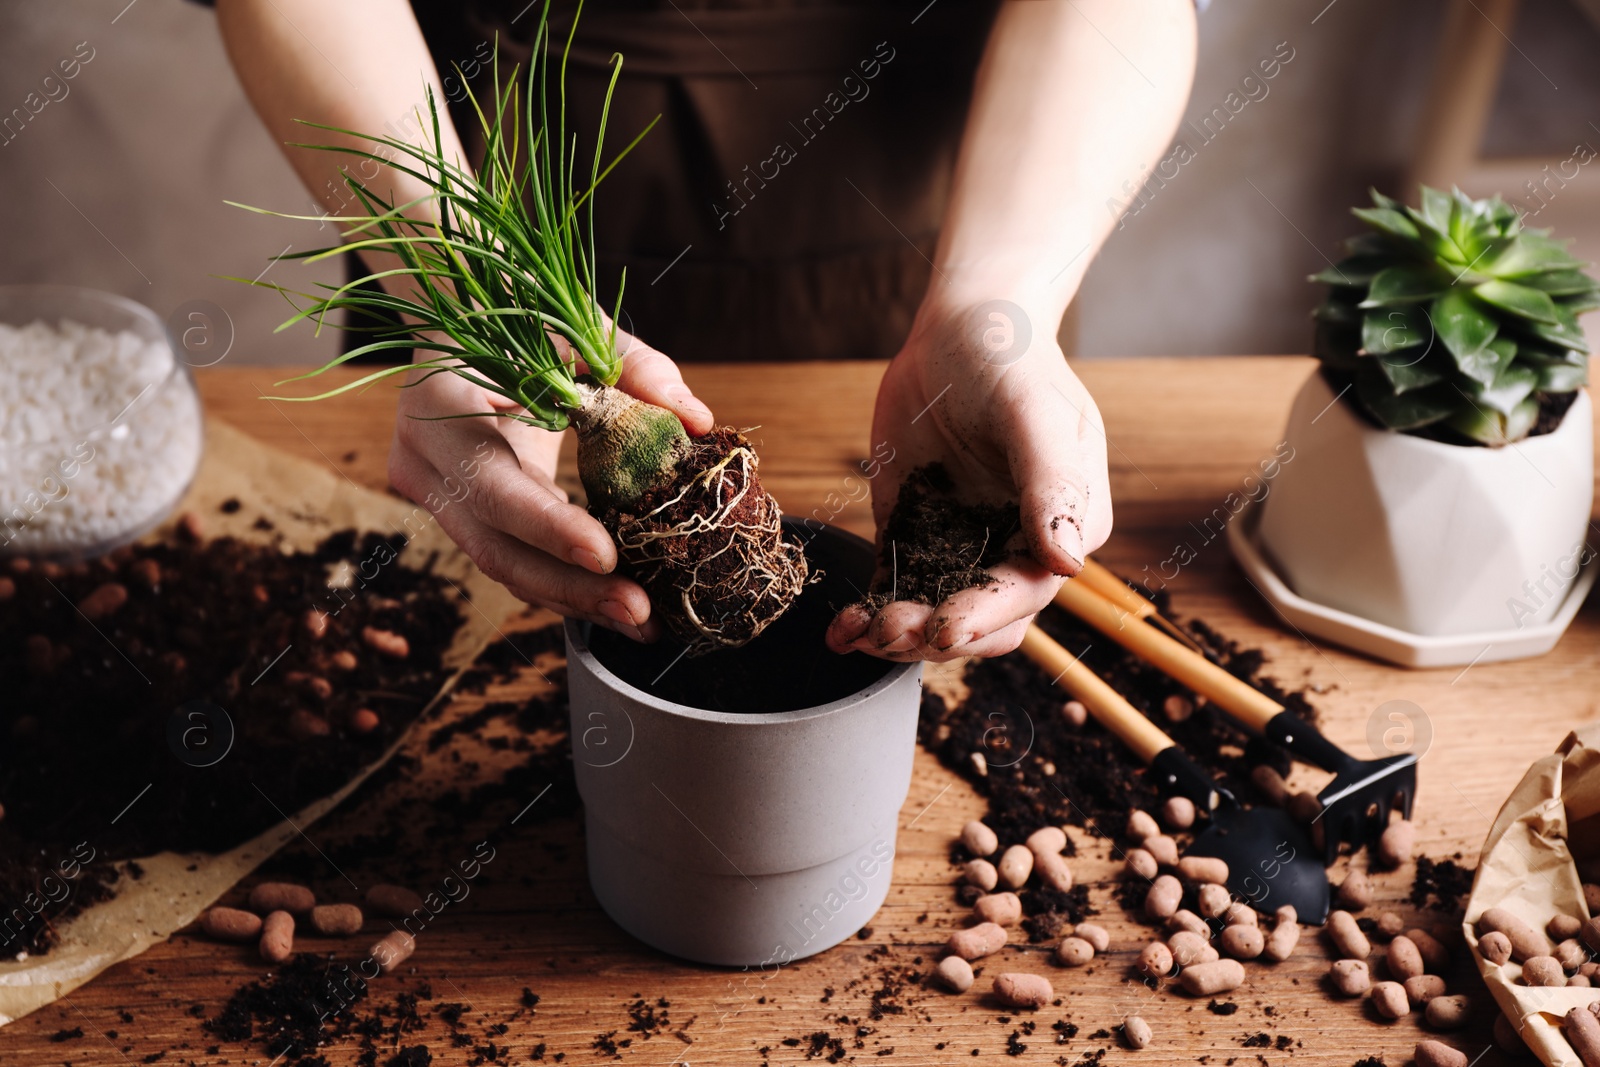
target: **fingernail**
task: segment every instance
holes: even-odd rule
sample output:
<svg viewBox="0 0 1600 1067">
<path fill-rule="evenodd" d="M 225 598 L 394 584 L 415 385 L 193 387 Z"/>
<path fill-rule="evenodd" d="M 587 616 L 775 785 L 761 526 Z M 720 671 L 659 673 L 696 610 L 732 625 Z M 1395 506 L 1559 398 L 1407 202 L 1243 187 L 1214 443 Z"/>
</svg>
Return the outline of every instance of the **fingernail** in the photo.
<svg viewBox="0 0 1600 1067">
<path fill-rule="evenodd" d="M 617 623 L 623 624 L 637 631 L 637 624 L 630 610 L 621 602 L 609 599 L 600 601 L 597 606 L 600 613 Z"/>
<path fill-rule="evenodd" d="M 1082 534 L 1076 521 L 1069 516 L 1061 515 L 1052 519 L 1051 538 L 1055 545 L 1082 569 L 1085 554 Z"/>
<path fill-rule="evenodd" d="M 678 387 L 669 394 L 674 403 L 685 413 L 707 419 L 712 418 L 710 409 L 696 397 L 692 393 L 687 387 Z"/>
<path fill-rule="evenodd" d="M 609 573 L 609 570 L 596 554 L 590 550 L 580 547 L 572 550 L 569 556 L 572 562 L 594 573 L 601 574 Z"/>
</svg>

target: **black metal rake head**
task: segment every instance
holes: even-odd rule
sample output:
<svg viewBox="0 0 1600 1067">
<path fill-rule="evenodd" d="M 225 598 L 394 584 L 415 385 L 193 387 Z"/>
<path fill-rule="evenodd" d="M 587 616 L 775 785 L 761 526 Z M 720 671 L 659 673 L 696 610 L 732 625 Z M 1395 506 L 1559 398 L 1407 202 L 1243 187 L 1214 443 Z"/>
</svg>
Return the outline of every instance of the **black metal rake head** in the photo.
<svg viewBox="0 0 1600 1067">
<path fill-rule="evenodd" d="M 1417 786 L 1417 755 L 1409 753 L 1369 760 L 1359 760 L 1342 753 L 1343 765 L 1333 769 L 1336 777 L 1317 796 L 1323 808 L 1312 824 L 1321 828 L 1322 845 L 1326 863 L 1331 864 L 1337 856 L 1341 843 L 1349 843 L 1356 851 L 1365 846 L 1375 846 L 1388 824 L 1391 812 L 1399 810 L 1403 818 L 1410 819 Z"/>
</svg>

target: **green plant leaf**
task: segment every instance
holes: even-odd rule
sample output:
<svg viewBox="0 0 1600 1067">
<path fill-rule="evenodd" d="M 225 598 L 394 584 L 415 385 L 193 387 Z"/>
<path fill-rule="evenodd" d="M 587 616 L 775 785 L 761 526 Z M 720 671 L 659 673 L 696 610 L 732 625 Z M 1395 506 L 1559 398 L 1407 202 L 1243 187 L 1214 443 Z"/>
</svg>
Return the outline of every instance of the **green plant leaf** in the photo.
<svg viewBox="0 0 1600 1067">
<path fill-rule="evenodd" d="M 1523 439 L 1537 421 L 1538 405 L 1531 398 L 1520 403 L 1509 414 L 1469 406 L 1458 409 L 1447 421 L 1447 425 L 1466 436 L 1488 446 L 1499 447 Z"/>
<path fill-rule="evenodd" d="M 1388 208 L 1355 208 L 1352 213 L 1379 231 L 1396 237 L 1416 241 L 1419 237 L 1418 228 L 1408 216 L 1402 212 Z"/>
<path fill-rule="evenodd" d="M 1561 298 L 1557 301 L 1558 305 L 1574 316 L 1595 310 L 1600 309 L 1600 288 L 1595 288 L 1583 293 Z"/>
<path fill-rule="evenodd" d="M 1433 302 L 1430 310 L 1430 318 L 1437 335 L 1458 362 L 1479 352 L 1493 340 L 1498 332 L 1498 325 L 1485 309 L 1464 290 L 1453 288 Z"/>
<path fill-rule="evenodd" d="M 1372 361 L 1380 367 L 1389 381 L 1393 392 L 1400 395 L 1444 381 L 1447 375 L 1420 351 L 1402 352 L 1378 356 Z"/>
<path fill-rule="evenodd" d="M 1523 276 L 1519 280 L 1520 284 L 1550 294 L 1552 297 L 1574 295 L 1592 292 L 1598 283 L 1581 270 L 1574 268 L 1558 268 Z"/>
<path fill-rule="evenodd" d="M 1553 363 L 1534 366 L 1538 378 L 1537 387 L 1541 391 L 1553 393 L 1568 392 L 1586 385 L 1588 381 L 1587 366 L 1575 366 L 1563 363 Z"/>
<path fill-rule="evenodd" d="M 1356 373 L 1356 394 L 1362 405 L 1380 424 L 1395 430 L 1415 429 L 1444 420 L 1460 405 L 1460 398 L 1447 382 L 1397 395 L 1384 371 L 1374 360 L 1363 360 Z"/>
<path fill-rule="evenodd" d="M 1559 323 L 1556 306 L 1550 295 L 1537 289 L 1504 280 L 1496 279 L 1477 285 L 1473 290 L 1474 294 L 1482 300 L 1503 310 L 1530 320 L 1554 325 Z"/>
<path fill-rule="evenodd" d="M 1478 271 L 1502 278 L 1519 279 L 1527 275 L 1558 269 L 1578 268 L 1582 264 L 1568 252 L 1564 243 L 1525 230 L 1498 255 L 1485 256 L 1477 266 Z"/>
<path fill-rule="evenodd" d="M 1490 385 L 1511 365 L 1517 354 L 1517 345 L 1506 338 L 1498 338 L 1478 352 L 1465 357 L 1457 357 L 1455 363 L 1460 372 L 1481 385 Z"/>
<path fill-rule="evenodd" d="M 1485 386 L 1474 381 L 1467 390 L 1473 401 L 1509 416 L 1518 404 L 1527 398 L 1537 386 L 1539 374 L 1530 367 L 1514 365 L 1505 369 L 1491 385 Z"/>
<path fill-rule="evenodd" d="M 1382 355 L 1416 347 L 1420 356 L 1424 346 L 1433 342 L 1433 329 L 1426 312 L 1419 306 L 1369 310 L 1362 319 L 1361 346 L 1365 354 Z"/>
<path fill-rule="evenodd" d="M 1366 298 L 1359 305 L 1364 308 L 1421 303 L 1441 295 L 1451 287 L 1451 276 L 1434 264 L 1405 263 L 1386 267 L 1374 276 Z"/>
<path fill-rule="evenodd" d="M 1307 277 L 1310 282 L 1347 287 L 1365 287 L 1370 284 L 1376 274 L 1390 264 L 1391 257 L 1378 255 L 1352 255 L 1344 258 L 1334 265 Z"/>
<path fill-rule="evenodd" d="M 1440 190 L 1424 185 L 1420 187 L 1421 213 L 1422 219 L 1442 234 L 1448 234 L 1451 228 L 1452 216 L 1456 206 L 1451 195 Z"/>
<path fill-rule="evenodd" d="M 1564 304 L 1556 303 L 1557 324 L 1550 324 L 1527 320 L 1513 320 L 1518 328 L 1558 347 L 1573 349 L 1586 354 L 1589 350 L 1587 341 L 1577 322 L 1575 313 Z"/>
</svg>

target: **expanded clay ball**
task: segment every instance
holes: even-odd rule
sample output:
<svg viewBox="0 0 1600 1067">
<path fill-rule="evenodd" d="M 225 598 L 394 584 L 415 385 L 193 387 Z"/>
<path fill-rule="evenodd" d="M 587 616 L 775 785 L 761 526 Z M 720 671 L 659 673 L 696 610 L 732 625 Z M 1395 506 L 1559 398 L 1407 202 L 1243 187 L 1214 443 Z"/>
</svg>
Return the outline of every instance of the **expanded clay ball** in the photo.
<svg viewBox="0 0 1600 1067">
<path fill-rule="evenodd" d="M 415 940 L 410 934 L 402 930 L 392 930 L 371 947 L 369 954 L 377 963 L 382 973 L 389 974 L 413 954 L 415 946 Z"/>
<path fill-rule="evenodd" d="M 1485 931 L 1502 933 L 1511 941 L 1511 959 L 1520 962 L 1534 956 L 1548 955 L 1552 947 L 1544 934 L 1506 908 L 1494 907 L 1483 912 L 1478 921 L 1480 937 Z M 1595 945 L 1589 942 L 1588 931 L 1585 929 L 1585 940 L 1591 948 Z"/>
<path fill-rule="evenodd" d="M 1216 857 L 1186 856 L 1176 864 L 1179 875 L 1198 883 L 1221 885 L 1225 885 L 1228 879 L 1229 871 L 1226 861 Z"/>
<path fill-rule="evenodd" d="M 1577 937 L 1582 929 L 1584 920 L 1572 915 L 1562 914 L 1557 914 L 1550 919 L 1545 928 L 1546 933 L 1552 941 L 1561 942 Z"/>
<path fill-rule="evenodd" d="M 1558 944 L 1552 954 L 1558 961 L 1566 972 L 1576 972 L 1588 958 L 1583 946 L 1577 939 L 1570 938 Z"/>
<path fill-rule="evenodd" d="M 1232 903 L 1231 897 L 1226 887 L 1212 883 L 1208 883 L 1200 886 L 1197 892 L 1197 909 L 1202 918 L 1213 919 L 1218 918 L 1226 912 Z"/>
<path fill-rule="evenodd" d="M 263 882 L 254 887 L 249 895 L 249 905 L 252 910 L 262 914 L 279 910 L 295 914 L 308 914 L 315 905 L 315 896 L 309 888 L 297 884 L 277 882 Z"/>
<path fill-rule="evenodd" d="M 1425 968 L 1421 953 L 1414 942 L 1407 936 L 1401 935 L 1394 938 L 1387 948 L 1386 957 L 1388 968 L 1392 977 L 1402 982 L 1423 973 Z"/>
<path fill-rule="evenodd" d="M 1405 931 L 1405 935 L 1416 945 L 1422 956 L 1426 970 L 1436 973 L 1442 972 L 1449 966 L 1450 956 L 1448 948 L 1433 934 L 1418 928 L 1411 928 Z"/>
<path fill-rule="evenodd" d="M 1411 859 L 1414 849 L 1416 835 L 1415 824 L 1406 820 L 1396 820 L 1387 826 L 1380 838 L 1377 854 L 1382 866 L 1391 869 L 1398 867 Z"/>
<path fill-rule="evenodd" d="M 1056 951 L 1055 956 L 1057 962 L 1064 966 L 1072 967 L 1083 966 L 1094 958 L 1095 950 L 1091 942 L 1076 936 L 1070 936 L 1063 939 Z"/>
<path fill-rule="evenodd" d="M 1234 925 L 1225 928 L 1219 938 L 1220 949 L 1223 955 L 1240 960 L 1252 960 L 1261 955 L 1264 949 L 1265 939 L 1258 926 Z"/>
<path fill-rule="evenodd" d="M 1460 995 L 1453 996 L 1437 996 L 1427 1001 L 1426 1018 L 1429 1025 L 1439 1030 L 1451 1030 L 1458 1029 L 1466 1025 L 1470 1017 L 1470 1002 L 1468 997 Z"/>
<path fill-rule="evenodd" d="M 1341 996 L 1354 997 L 1364 995 L 1370 988 L 1370 974 L 1367 963 L 1363 960 L 1343 959 L 1334 962 L 1330 968 L 1329 977 L 1334 988 Z"/>
<path fill-rule="evenodd" d="M 1024 886 L 1032 872 L 1034 864 L 1034 854 L 1027 847 L 1020 845 L 1012 845 L 1005 850 L 996 866 L 1001 884 L 1010 889 L 1017 889 Z"/>
<path fill-rule="evenodd" d="M 1122 1033 L 1124 1041 L 1130 1049 L 1137 1050 L 1144 1049 L 1150 1044 L 1153 1035 L 1150 1026 L 1141 1016 L 1127 1016 L 1122 1025 Z"/>
<path fill-rule="evenodd" d="M 379 884 L 371 887 L 367 892 L 365 898 L 370 909 L 381 915 L 394 918 L 403 918 L 425 908 L 423 898 L 413 891 L 402 886 L 390 884 Z"/>
<path fill-rule="evenodd" d="M 1189 931 L 1180 931 L 1169 936 L 1168 943 L 1174 960 L 1183 968 L 1216 961 L 1220 956 L 1206 936 Z"/>
<path fill-rule="evenodd" d="M 1074 883 L 1074 876 L 1065 858 L 1058 853 L 1050 852 L 1035 853 L 1034 874 L 1041 884 L 1059 893 L 1064 893 L 1070 890 Z"/>
<path fill-rule="evenodd" d="M 1498 931 L 1491 931 L 1481 936 L 1478 943 L 1478 947 L 1485 960 L 1495 965 L 1505 964 L 1511 957 L 1512 947 L 1510 940 L 1505 934 Z"/>
<path fill-rule="evenodd" d="M 293 953 L 295 923 L 292 915 L 286 911 L 279 910 L 269 913 L 263 921 L 258 946 L 260 957 L 268 963 L 281 963 L 287 960 Z"/>
<path fill-rule="evenodd" d="M 963 879 L 967 884 L 975 886 L 985 892 L 995 889 L 998 883 L 998 872 L 992 863 L 985 859 L 979 858 L 969 861 L 963 868 Z"/>
<path fill-rule="evenodd" d="M 1035 831 L 1025 840 L 1025 846 L 1037 857 L 1046 854 L 1058 855 L 1066 848 L 1067 836 L 1061 828 L 1056 826 L 1046 826 Z"/>
<path fill-rule="evenodd" d="M 1023 910 L 1020 899 L 1014 892 L 1000 892 L 980 897 L 973 906 L 974 913 L 981 922 L 993 923 L 1003 926 L 1014 924 L 1021 919 Z"/>
<path fill-rule="evenodd" d="M 1181 723 L 1192 717 L 1194 710 L 1194 703 L 1188 698 L 1179 694 L 1168 695 L 1163 702 L 1163 713 L 1170 722 Z"/>
<path fill-rule="evenodd" d="M 1279 908 L 1273 929 L 1266 939 L 1264 946 L 1264 954 L 1267 958 L 1276 962 L 1282 962 L 1290 958 L 1299 940 L 1301 932 L 1295 909 L 1291 904 Z"/>
<path fill-rule="evenodd" d="M 1574 1007 L 1566 1014 L 1562 1028 L 1564 1036 L 1577 1054 L 1585 1067 L 1600 1067 L 1600 1021 L 1587 1007 Z"/>
<path fill-rule="evenodd" d="M 1169 829 L 1184 830 L 1193 826 L 1196 820 L 1196 809 L 1193 801 L 1185 797 L 1175 796 L 1165 800 L 1161 810 L 1161 820 Z"/>
<path fill-rule="evenodd" d="M 1370 942 L 1349 911 L 1335 910 L 1329 914 L 1325 928 L 1330 940 L 1343 958 L 1364 960 L 1371 952 Z"/>
<path fill-rule="evenodd" d="M 1414 1008 L 1424 1007 L 1434 999 L 1443 995 L 1447 989 L 1444 979 L 1437 975 L 1421 974 L 1407 979 L 1402 983 L 1409 1001 Z"/>
<path fill-rule="evenodd" d="M 1469 1059 L 1466 1054 L 1442 1042 L 1431 1039 L 1425 1039 L 1417 1044 L 1414 1051 L 1414 1057 L 1417 1067 L 1467 1067 Z"/>
<path fill-rule="evenodd" d="M 1376 933 L 1382 938 L 1392 938 L 1404 932 L 1405 928 L 1404 920 L 1396 911 L 1381 911 L 1376 917 L 1375 924 Z"/>
<path fill-rule="evenodd" d="M 1179 861 L 1179 852 L 1175 840 L 1169 836 L 1157 833 L 1144 838 L 1141 843 L 1141 847 L 1152 855 L 1160 865 L 1167 867 L 1175 867 Z"/>
<path fill-rule="evenodd" d="M 1222 918 L 1226 925 L 1240 925 L 1256 927 L 1260 926 L 1260 919 L 1254 908 L 1239 901 L 1234 901 L 1223 914 Z"/>
<path fill-rule="evenodd" d="M 1245 976 L 1244 965 L 1233 959 L 1220 959 L 1211 962 L 1196 964 L 1184 969 L 1180 977 L 1180 983 L 1185 991 L 1194 996 L 1209 996 L 1233 991 L 1243 984 Z"/>
<path fill-rule="evenodd" d="M 936 968 L 936 975 L 947 988 L 958 994 L 966 992 L 974 982 L 974 972 L 969 962 L 957 955 L 950 955 L 941 960 Z"/>
<path fill-rule="evenodd" d="M 260 916 L 248 911 L 226 907 L 216 906 L 207 910 L 201 917 L 201 927 L 207 935 L 220 941 L 243 942 L 254 940 L 260 935 L 262 924 Z"/>
<path fill-rule="evenodd" d="M 1173 953 L 1164 942 L 1154 941 L 1146 945 L 1140 954 L 1137 965 L 1138 970 L 1148 978 L 1157 979 L 1165 978 L 1171 974 L 1174 963 Z"/>
<path fill-rule="evenodd" d="M 1251 781 L 1269 804 L 1280 807 L 1284 805 L 1288 797 L 1288 788 L 1281 774 L 1273 766 L 1261 764 L 1254 767 L 1251 772 Z"/>
<path fill-rule="evenodd" d="M 1053 988 L 1047 979 L 1039 975 L 1016 973 L 1006 973 L 995 977 L 993 988 L 998 998 L 1007 1005 L 1020 1008 L 1039 1008 L 1054 999 Z"/>
<path fill-rule="evenodd" d="M 1384 1018 L 1393 1020 L 1402 1018 L 1410 1013 L 1410 1002 L 1402 985 L 1392 981 L 1383 981 L 1373 985 L 1370 992 L 1370 998 L 1376 1011 Z"/>
<path fill-rule="evenodd" d="M 1600 914 L 1600 884 L 1590 883 L 1583 883 L 1582 887 L 1587 909 L 1591 915 Z"/>
<path fill-rule="evenodd" d="M 1525 983 L 1530 986 L 1545 987 L 1564 986 L 1566 982 L 1566 975 L 1559 961 L 1550 956 L 1532 956 L 1523 962 L 1522 976 Z"/>
<path fill-rule="evenodd" d="M 1139 809 L 1133 809 L 1129 814 L 1126 824 L 1126 835 L 1133 840 L 1142 840 L 1160 833 L 1160 829 L 1155 819 L 1148 813 Z"/>
<path fill-rule="evenodd" d="M 1177 911 L 1183 895 L 1183 887 L 1176 877 L 1169 875 L 1161 875 L 1152 882 L 1146 896 L 1144 905 L 1147 916 L 1153 919 L 1162 920 L 1168 919 Z"/>
<path fill-rule="evenodd" d="M 357 906 L 350 904 L 330 904 L 315 906 L 311 912 L 311 925 L 317 933 L 328 936 L 346 936 L 359 932 L 363 924 L 363 915 Z"/>
<path fill-rule="evenodd" d="M 1154 879 L 1158 874 L 1159 866 L 1153 855 L 1143 848 L 1133 848 L 1128 851 L 1125 858 L 1126 869 L 1129 874 L 1147 880 Z"/>
<path fill-rule="evenodd" d="M 1068 700 L 1063 705 L 1063 715 L 1072 726 L 1079 727 L 1084 726 L 1088 719 L 1088 708 L 1080 702 L 1075 700 Z"/>
<path fill-rule="evenodd" d="M 1108 950 L 1110 943 L 1110 936 L 1103 926 L 1093 923 L 1079 923 L 1073 931 L 1073 935 L 1089 942 L 1097 954 Z"/>
<path fill-rule="evenodd" d="M 947 947 L 949 952 L 968 961 L 977 959 L 999 950 L 1007 942 L 1007 933 L 1003 926 L 990 922 L 985 922 L 973 927 L 955 932 L 948 938 Z"/>
<path fill-rule="evenodd" d="M 994 831 L 978 820 L 972 820 L 963 825 L 959 840 L 965 849 L 975 857 L 986 857 L 992 855 L 999 847 L 998 837 Z"/>
<path fill-rule="evenodd" d="M 1338 901 L 1343 908 L 1352 911 L 1364 910 L 1373 900 L 1373 889 L 1371 883 L 1365 872 L 1356 868 L 1352 868 L 1339 888 Z"/>
<path fill-rule="evenodd" d="M 1209 924 L 1197 914 L 1187 909 L 1179 909 L 1166 921 L 1166 927 L 1171 931 L 1188 931 L 1199 934 L 1203 937 L 1209 938 L 1212 932 Z"/>
</svg>

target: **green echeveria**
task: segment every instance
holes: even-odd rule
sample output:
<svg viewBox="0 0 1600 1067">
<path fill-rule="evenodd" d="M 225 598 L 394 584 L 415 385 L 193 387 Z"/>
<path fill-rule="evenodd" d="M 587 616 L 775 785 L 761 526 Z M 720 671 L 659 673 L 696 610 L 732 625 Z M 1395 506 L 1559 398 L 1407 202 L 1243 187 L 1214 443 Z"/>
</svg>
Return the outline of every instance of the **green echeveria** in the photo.
<svg viewBox="0 0 1600 1067">
<path fill-rule="evenodd" d="M 1353 380 L 1356 402 L 1382 425 L 1401 432 L 1440 424 L 1483 444 L 1500 445 L 1526 437 L 1538 415 L 1537 393 L 1566 393 L 1586 385 L 1588 348 L 1576 316 L 1600 306 L 1600 286 L 1547 230 L 1524 229 L 1516 211 L 1501 199 L 1472 200 L 1457 190 L 1450 194 L 1423 186 L 1420 211 L 1372 191 L 1374 207 L 1353 210 L 1372 230 L 1346 241 L 1346 258 L 1309 279 L 1330 285 L 1327 299 L 1316 311 L 1315 355 L 1337 376 Z"/>
</svg>

